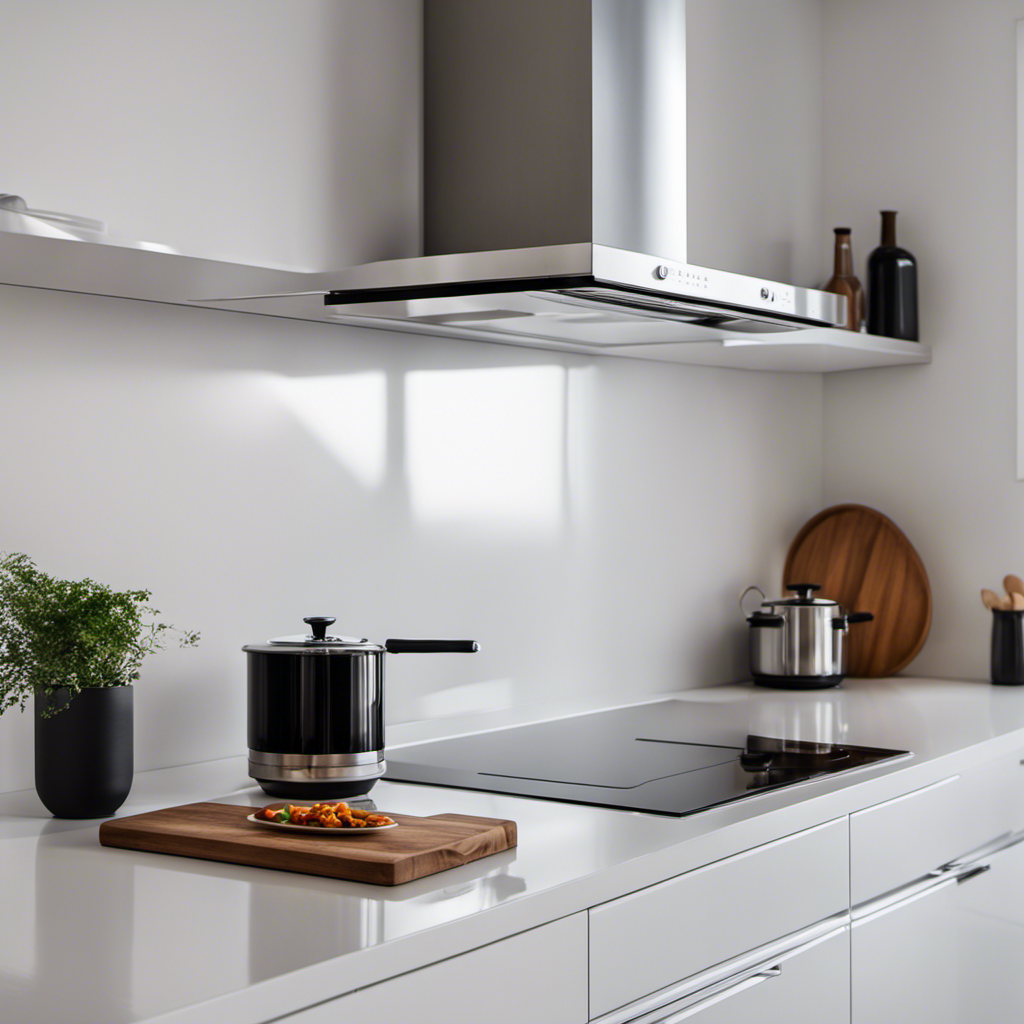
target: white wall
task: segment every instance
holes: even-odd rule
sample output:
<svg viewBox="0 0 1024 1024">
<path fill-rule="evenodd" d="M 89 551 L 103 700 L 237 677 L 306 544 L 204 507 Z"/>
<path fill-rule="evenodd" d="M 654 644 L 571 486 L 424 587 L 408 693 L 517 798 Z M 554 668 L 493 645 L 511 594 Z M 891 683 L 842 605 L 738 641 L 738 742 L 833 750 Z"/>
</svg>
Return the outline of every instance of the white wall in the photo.
<svg viewBox="0 0 1024 1024">
<path fill-rule="evenodd" d="M 746 631 L 735 600 L 748 582 L 777 587 L 786 546 L 799 525 L 822 504 L 821 377 L 750 373 L 567 355 L 24 288 L 0 287 L 0 550 L 28 552 L 50 573 L 151 589 L 166 620 L 203 631 L 199 651 L 167 651 L 147 661 L 137 695 L 136 763 L 143 768 L 241 753 L 245 747 L 245 662 L 240 645 L 299 630 L 304 614 L 334 613 L 341 631 L 369 636 L 460 635 L 480 640 L 480 655 L 391 658 L 387 718 L 392 722 L 582 696 L 619 699 L 740 678 L 746 671 Z M 820 204 L 817 2 L 788 0 L 776 25 L 780 53 L 799 67 L 778 79 L 793 114 L 785 130 L 758 136 L 764 185 L 791 166 L 791 180 L 766 187 L 779 204 L 761 219 L 749 250 L 739 244 L 758 208 L 752 193 L 732 203 L 723 170 L 734 157 L 720 128 L 748 120 L 731 89 L 706 93 L 690 135 L 691 212 L 696 228 L 693 258 L 729 268 L 808 281 Z M 394 222 L 415 236 L 419 225 L 391 145 L 376 145 L 381 132 L 403 153 L 419 146 L 416 96 L 381 104 L 377 126 L 353 126 L 347 113 L 380 77 L 409 75 L 402 3 L 303 4 L 309 18 L 328 9 L 367 37 L 387 36 L 395 65 L 358 63 L 337 94 L 340 166 L 321 196 L 340 216 L 329 242 L 355 260 L 380 257 Z M 9 714 L 0 720 L 0 790 L 32 785 L 31 717 Z M 277 220 L 264 236 L 245 235 L 240 256 L 275 262 Z M 281 27 L 282 62 L 295 66 L 299 27 Z M 243 160 L 238 184 L 247 203 L 263 188 Z M 706 3 L 692 24 L 726 31 L 719 12 Z M 715 64 L 704 59 L 693 71 L 695 85 L 715 86 Z M 384 219 L 370 179 L 399 197 Z M 766 27 L 762 20 L 744 30 L 749 46 Z M 183 226 L 217 236 L 224 224 Z M 727 30 L 715 43 L 724 58 L 732 40 Z M 82 182 L 100 181 L 96 167 L 83 166 Z M 302 239 L 321 238 L 306 220 Z"/>
<path fill-rule="evenodd" d="M 832 375 L 825 384 L 825 499 L 829 503 L 851 500 L 877 506 L 895 518 L 918 549 L 930 575 L 935 605 L 931 638 L 908 672 L 919 675 L 987 678 L 990 619 L 978 600 L 979 587 L 997 587 L 1005 573 L 1024 569 L 1024 488 L 1015 479 L 1015 84 L 1015 20 L 1024 17 L 1021 0 L 828 0 L 826 7 L 826 99 L 825 172 L 828 222 L 852 224 L 855 252 L 862 261 L 877 242 L 880 208 L 898 208 L 898 240 L 918 257 L 922 339 L 934 346 L 934 362 L 928 367 Z"/>
<path fill-rule="evenodd" d="M 216 0 L 105 0 L 104 4 L 35 0 L 3 4 L 3 58 L 0 62 L 1 191 L 22 194 L 30 205 L 105 220 L 109 231 L 122 237 L 165 244 L 192 256 L 315 271 L 416 254 L 419 245 L 421 17 L 420 0 Z"/>
<path fill-rule="evenodd" d="M 204 632 L 200 650 L 167 651 L 147 661 L 137 695 L 137 761 L 140 768 L 241 753 L 245 748 L 243 644 L 297 631 L 305 614 L 335 613 L 341 631 L 369 636 L 454 635 L 479 639 L 483 651 L 476 656 L 393 657 L 389 665 L 389 721 L 598 693 L 624 698 L 740 677 L 744 671 L 745 636 L 735 599 L 747 582 L 777 580 L 785 543 L 820 500 L 820 440 L 805 424 L 820 420 L 820 377 L 739 372 L 554 354 L 478 343 L 428 339 L 150 303 L 0 287 L 3 370 L 0 381 L 1 548 L 30 553 L 46 571 L 75 578 L 89 575 L 119 588 L 147 587 L 169 621 Z M 0 790 L 31 785 L 31 717 L 12 713 L 0 720 Z"/>
</svg>

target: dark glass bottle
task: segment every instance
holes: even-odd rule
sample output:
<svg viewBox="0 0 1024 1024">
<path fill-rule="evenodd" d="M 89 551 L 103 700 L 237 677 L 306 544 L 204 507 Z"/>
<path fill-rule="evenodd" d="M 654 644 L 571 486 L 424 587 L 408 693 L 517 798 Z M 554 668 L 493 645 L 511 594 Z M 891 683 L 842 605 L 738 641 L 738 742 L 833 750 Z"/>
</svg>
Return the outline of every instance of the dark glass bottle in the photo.
<svg viewBox="0 0 1024 1024">
<path fill-rule="evenodd" d="M 847 318 L 844 327 L 853 331 L 860 331 L 864 318 L 864 293 L 861 283 L 854 273 L 850 228 L 844 227 L 834 228 L 835 241 L 834 274 L 825 287 L 825 291 L 847 297 Z"/>
<path fill-rule="evenodd" d="M 896 211 L 882 211 L 882 228 L 881 245 L 871 253 L 868 263 L 868 286 L 869 304 L 868 331 L 873 334 L 913 341 L 918 341 L 917 273 L 915 256 L 896 245 Z"/>
</svg>

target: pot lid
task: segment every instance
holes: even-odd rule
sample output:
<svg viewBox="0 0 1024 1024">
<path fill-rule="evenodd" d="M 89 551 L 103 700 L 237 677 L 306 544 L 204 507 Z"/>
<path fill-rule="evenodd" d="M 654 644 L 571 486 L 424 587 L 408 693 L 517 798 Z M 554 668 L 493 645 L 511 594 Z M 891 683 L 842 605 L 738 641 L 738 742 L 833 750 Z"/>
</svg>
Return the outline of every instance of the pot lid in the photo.
<svg viewBox="0 0 1024 1024">
<path fill-rule="evenodd" d="M 310 633 L 292 635 L 274 638 L 268 641 L 269 645 L 275 647 L 297 647 L 309 649 L 339 648 L 353 650 L 385 650 L 382 646 L 372 642 L 365 638 L 328 634 L 327 629 L 337 620 L 332 616 L 309 616 L 302 620 L 310 626 Z"/>
<path fill-rule="evenodd" d="M 821 589 L 821 585 L 805 583 L 786 584 L 786 589 L 795 592 L 797 596 L 764 601 L 763 605 L 767 607 L 790 606 L 826 606 L 839 607 L 839 602 L 825 598 L 815 598 L 813 593 Z"/>
</svg>

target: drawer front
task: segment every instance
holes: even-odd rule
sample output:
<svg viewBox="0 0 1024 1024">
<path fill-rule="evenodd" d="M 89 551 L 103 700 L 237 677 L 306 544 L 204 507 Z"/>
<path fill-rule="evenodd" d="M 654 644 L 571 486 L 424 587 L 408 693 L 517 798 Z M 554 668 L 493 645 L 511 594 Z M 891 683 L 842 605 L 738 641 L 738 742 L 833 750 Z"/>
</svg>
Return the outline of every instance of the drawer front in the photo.
<svg viewBox="0 0 1024 1024">
<path fill-rule="evenodd" d="M 845 818 L 763 845 L 590 910 L 590 1015 L 600 1015 L 746 951 L 848 909 L 848 830 Z"/>
<path fill-rule="evenodd" d="M 920 897 L 895 906 L 887 913 L 855 923 L 851 939 L 852 1021 L 856 1024 L 970 1024 L 978 1018 L 957 1016 L 957 985 L 958 965 L 954 922 L 957 884 L 937 885 Z"/>
<path fill-rule="evenodd" d="M 1024 827 L 1024 769 L 1019 752 L 950 779 L 856 813 L 850 816 L 851 898 L 853 906 L 900 887 L 1002 835 Z"/>
<path fill-rule="evenodd" d="M 764 1024 L 809 1024 L 826 1021 L 830 1024 L 850 1024 L 850 949 L 848 928 L 756 976 L 710 996 L 678 1004 L 639 1019 L 635 1024 Z"/>
<path fill-rule="evenodd" d="M 572 916 L 329 1001 L 285 1018 L 286 1024 L 351 1024 L 355 1020 L 376 1024 L 520 1024 L 587 1024 L 587 926 L 586 911 Z"/>
</svg>

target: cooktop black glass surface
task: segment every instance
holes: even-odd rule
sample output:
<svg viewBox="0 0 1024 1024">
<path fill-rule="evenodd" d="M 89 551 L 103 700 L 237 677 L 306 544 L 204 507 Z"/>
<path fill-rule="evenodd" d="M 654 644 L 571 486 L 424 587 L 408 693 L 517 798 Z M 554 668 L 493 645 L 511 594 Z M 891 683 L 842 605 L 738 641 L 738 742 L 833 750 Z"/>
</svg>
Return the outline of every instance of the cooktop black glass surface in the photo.
<svg viewBox="0 0 1024 1024">
<path fill-rule="evenodd" d="M 908 755 L 907 751 L 829 743 L 823 744 L 739 733 L 731 745 L 703 743 L 692 732 L 684 702 L 666 701 L 410 746 L 388 754 L 386 779 L 474 789 L 678 816 L 687 815 L 750 795 Z"/>
</svg>

